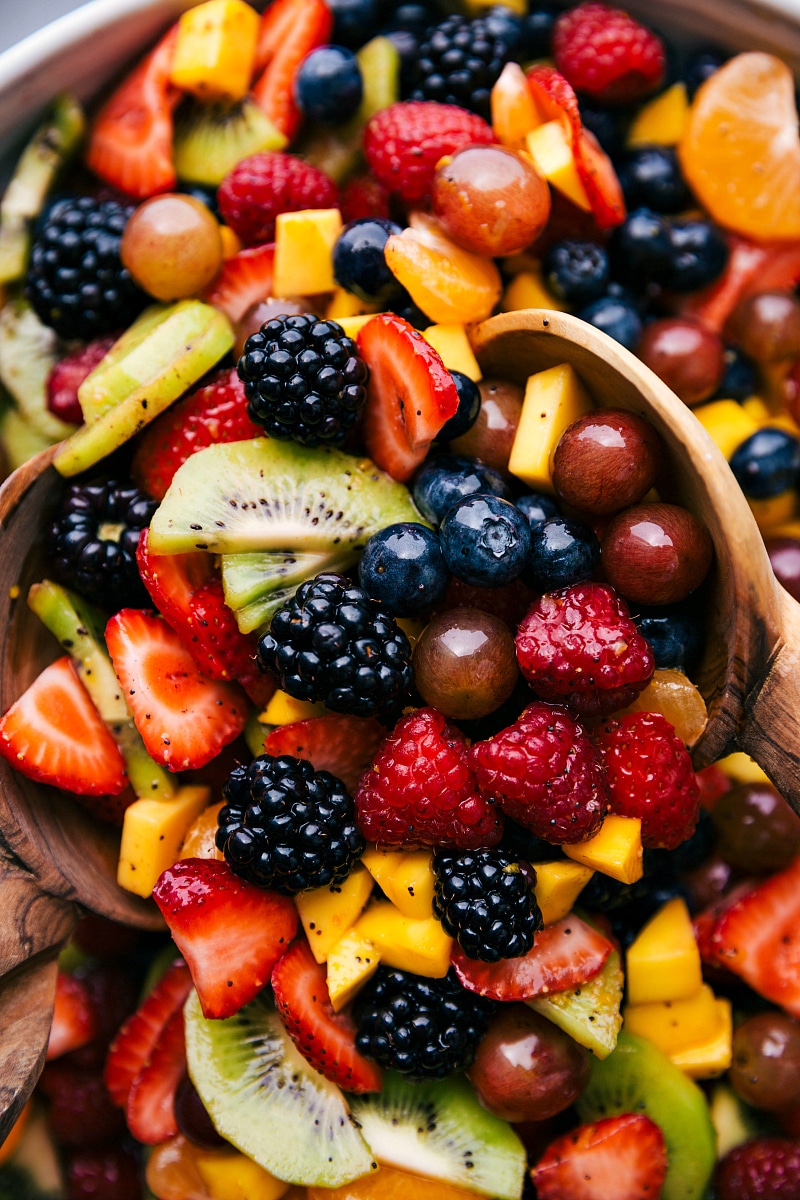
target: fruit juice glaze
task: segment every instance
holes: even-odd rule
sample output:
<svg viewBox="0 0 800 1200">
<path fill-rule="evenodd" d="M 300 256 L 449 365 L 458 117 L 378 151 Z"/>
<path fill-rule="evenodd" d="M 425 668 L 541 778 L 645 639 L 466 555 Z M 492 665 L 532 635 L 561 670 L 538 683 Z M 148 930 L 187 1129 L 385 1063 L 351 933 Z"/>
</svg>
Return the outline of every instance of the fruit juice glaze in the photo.
<svg viewBox="0 0 800 1200">
<path fill-rule="evenodd" d="M 389 1197 L 690 1198 L 800 1195 L 800 972 L 793 952 L 800 877 L 800 820 L 751 761 L 738 754 L 696 775 L 688 753 L 707 717 L 693 674 L 703 649 L 704 584 L 714 556 L 705 526 L 670 497 L 661 438 L 640 416 L 597 406 L 568 362 L 530 376 L 524 387 L 482 375 L 468 332 L 492 312 L 537 306 L 573 311 L 639 354 L 689 405 L 728 458 L 764 533 L 778 578 L 800 592 L 798 364 L 800 354 L 798 150 L 792 77 L 776 57 L 706 48 L 679 59 L 655 31 L 602 4 L 447 15 L 428 7 L 275 0 L 261 16 L 240 0 L 211 0 L 186 13 L 88 117 L 70 95 L 58 98 L 23 155 L 0 209 L 2 436 L 9 467 L 52 444 L 65 488 L 46 534 L 50 567 L 24 598 L 64 650 L 0 719 L 0 754 L 120 830 L 119 885 L 157 904 L 172 935 L 168 945 L 88 917 L 63 958 L 42 1094 L 49 1108 L 53 1175 L 29 1177 L 31 1138 L 48 1138 L 35 1114 L 15 1126 L 0 1174 L 17 1193 L 183 1200 L 385 1200 Z"/>
</svg>

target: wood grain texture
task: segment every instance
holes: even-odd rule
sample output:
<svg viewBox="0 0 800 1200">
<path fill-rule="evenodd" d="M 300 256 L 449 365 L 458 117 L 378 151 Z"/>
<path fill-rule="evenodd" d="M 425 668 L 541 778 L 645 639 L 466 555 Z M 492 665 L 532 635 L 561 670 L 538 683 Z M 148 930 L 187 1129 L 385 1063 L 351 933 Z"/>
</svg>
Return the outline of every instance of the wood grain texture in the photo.
<svg viewBox="0 0 800 1200">
<path fill-rule="evenodd" d="M 57 974 L 57 958 L 54 953 L 48 957 L 37 957 L 18 968 L 0 981 L 0 1145 L 5 1138 L 31 1093 L 44 1065 L 52 1016 Z"/>
</svg>

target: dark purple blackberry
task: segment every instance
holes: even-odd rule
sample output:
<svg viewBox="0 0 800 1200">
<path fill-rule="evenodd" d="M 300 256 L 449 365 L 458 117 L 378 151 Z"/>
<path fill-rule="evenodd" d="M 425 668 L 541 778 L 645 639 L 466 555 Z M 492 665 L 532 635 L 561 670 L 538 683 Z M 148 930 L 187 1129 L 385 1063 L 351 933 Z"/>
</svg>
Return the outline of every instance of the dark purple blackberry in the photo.
<svg viewBox="0 0 800 1200">
<path fill-rule="evenodd" d="M 282 689 L 298 699 L 321 701 L 334 712 L 391 718 L 400 712 L 412 684 L 411 647 L 405 634 L 379 604 L 344 576 L 323 573 L 299 588 L 295 596 L 274 615 L 269 631 L 260 638 L 257 662 L 261 670 L 276 677 Z"/>
<path fill-rule="evenodd" d="M 354 802 L 341 781 L 326 771 L 315 772 L 312 763 L 289 756 L 261 755 L 246 766 L 236 766 L 222 790 L 226 803 L 219 813 L 216 843 L 234 872 L 255 885 L 289 895 L 345 880 L 366 846 L 357 823 Z"/>
<path fill-rule="evenodd" d="M 457 854 L 440 852 L 436 857 L 433 910 L 447 934 L 456 939 L 467 957 L 493 963 L 505 958 L 521 957 L 533 948 L 535 932 L 543 927 L 542 915 L 534 894 L 535 873 L 532 867 L 504 851 L 494 849 Z"/>
<path fill-rule="evenodd" d="M 260 331 L 248 337 L 236 369 L 245 387 L 250 418 L 273 437 L 292 440 L 308 446 L 340 444 L 358 419 L 365 401 L 368 369 L 355 344 L 335 321 L 324 321 L 311 313 L 277 317 L 263 324 Z"/>
<path fill-rule="evenodd" d="M 141 531 L 149 525 L 158 503 L 134 486 L 113 480 L 71 485 L 68 489 L 61 508 L 47 534 L 54 578 L 87 599 L 110 611 L 125 607 L 152 607 L 152 602 L 141 581 L 136 558 L 136 551 Z"/>
<path fill-rule="evenodd" d="M 128 326 L 141 311 L 149 299 L 135 283 L 119 257 L 121 236 L 134 207 L 122 205 L 112 200 L 101 201 L 89 196 L 63 198 L 49 209 L 35 235 L 25 282 L 25 293 L 40 319 L 64 339 L 90 340 Z"/>
<path fill-rule="evenodd" d="M 405 971 L 381 966 L 376 974 L 359 994 L 354 1015 L 358 1030 L 356 1045 L 361 1054 L 374 1058 L 383 1068 L 395 1070 L 416 1080 L 441 1078 L 464 1070 L 472 1063 L 476 1049 L 496 1008 L 496 1003 L 464 989 L 451 969 L 444 978 L 436 979 L 418 976 Z"/>
<path fill-rule="evenodd" d="M 497 34 L 490 22 L 480 17 L 471 19 L 458 15 L 452 15 L 427 30 L 418 52 L 415 86 L 410 99 L 460 105 L 490 122 L 490 100 L 491 90 L 510 55 L 507 42 Z"/>
</svg>

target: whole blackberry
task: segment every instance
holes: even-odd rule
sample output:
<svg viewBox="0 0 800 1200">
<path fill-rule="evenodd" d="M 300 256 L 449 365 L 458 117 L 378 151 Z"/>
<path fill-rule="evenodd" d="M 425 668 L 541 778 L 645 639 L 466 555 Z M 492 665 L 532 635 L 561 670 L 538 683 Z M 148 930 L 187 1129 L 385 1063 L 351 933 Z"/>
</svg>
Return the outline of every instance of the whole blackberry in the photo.
<svg viewBox="0 0 800 1200">
<path fill-rule="evenodd" d="M 141 531 L 149 525 L 158 503 L 134 486 L 113 479 L 85 484 L 74 484 L 68 488 L 61 508 L 48 533 L 49 551 L 55 578 L 87 599 L 111 611 L 124 607 L 151 607 L 152 603 L 142 583 L 137 565 L 136 552 Z"/>
<path fill-rule="evenodd" d="M 247 340 L 236 370 L 245 387 L 251 419 L 273 437 L 293 440 L 308 446 L 340 444 L 358 419 L 365 401 L 368 369 L 355 344 L 335 321 L 323 321 L 311 313 L 272 318 Z"/>
<path fill-rule="evenodd" d="M 459 15 L 452 15 L 427 30 L 418 52 L 415 86 L 410 99 L 459 105 L 490 121 L 490 91 L 509 57 L 508 43 L 494 31 L 490 22 L 480 17 L 471 20 Z"/>
<path fill-rule="evenodd" d="M 26 295 L 40 319 L 63 338 L 87 341 L 129 325 L 148 300 L 135 283 L 120 259 L 120 240 L 126 224 L 134 209 L 111 200 L 100 201 L 90 196 L 65 198 L 55 203 L 46 214 L 34 238 L 25 285 Z"/>
<path fill-rule="evenodd" d="M 282 689 L 298 699 L 323 701 L 331 711 L 362 716 L 392 717 L 400 712 L 412 682 L 411 647 L 405 634 L 379 604 L 346 578 L 335 574 L 322 574 L 298 588 L 296 595 L 273 616 L 269 632 L 260 639 L 257 659 L 260 670 L 277 678 Z"/>
<path fill-rule="evenodd" d="M 235 766 L 222 790 L 226 803 L 219 812 L 216 843 L 234 872 L 255 885 L 289 895 L 345 880 L 363 851 L 366 844 L 358 826 L 353 801 L 342 782 L 326 771 L 315 772 L 311 762 L 289 756 L 276 757 L 262 754 L 246 766 Z"/>
<path fill-rule="evenodd" d="M 461 986 L 452 970 L 442 979 L 423 978 L 405 971 L 381 966 L 374 977 L 360 992 L 354 1014 L 357 1026 L 356 1047 L 361 1053 L 373 1058 L 384 1068 L 395 1070 L 416 1080 L 440 1078 L 466 1069 L 473 1060 L 476 1049 L 496 1008 L 495 1002 L 469 992 Z"/>
<path fill-rule="evenodd" d="M 496 849 L 457 854 L 439 853 L 435 860 L 435 883 L 433 910 L 448 935 L 455 938 L 467 957 L 487 962 L 496 962 L 504 958 L 521 957 L 533 948 L 535 932 L 542 927 L 542 915 L 534 894 L 535 872 L 512 855 Z"/>
</svg>

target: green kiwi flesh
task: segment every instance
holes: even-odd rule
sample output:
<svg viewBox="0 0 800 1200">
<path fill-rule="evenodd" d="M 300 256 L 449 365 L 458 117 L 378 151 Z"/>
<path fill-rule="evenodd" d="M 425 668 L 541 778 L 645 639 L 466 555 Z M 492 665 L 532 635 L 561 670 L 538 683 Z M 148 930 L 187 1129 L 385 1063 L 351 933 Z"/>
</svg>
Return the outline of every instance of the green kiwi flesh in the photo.
<svg viewBox="0 0 800 1200">
<path fill-rule="evenodd" d="M 15 470 L 37 454 L 53 445 L 56 439 L 46 437 L 33 427 L 12 403 L 7 401 L 0 414 L 0 446 L 2 446 L 2 464 L 9 472 Z"/>
<path fill-rule="evenodd" d="M 576 1041 L 590 1050 L 599 1058 L 605 1058 L 614 1050 L 622 1023 L 620 1008 L 623 994 L 624 978 L 619 953 L 613 950 L 600 973 L 588 982 L 577 987 L 526 1001 L 527 1005 L 551 1021 L 567 1033 Z"/>
<path fill-rule="evenodd" d="M 206 104 L 188 99 L 177 114 L 173 147 L 175 167 L 178 178 L 185 181 L 213 187 L 218 186 L 233 167 L 244 158 L 262 151 L 278 151 L 285 148 L 287 140 L 252 98 L 247 97 L 235 104 Z"/>
<path fill-rule="evenodd" d="M 483 1110 L 465 1077 L 455 1076 L 442 1080 L 412 1083 L 393 1072 L 385 1072 L 382 1092 L 352 1097 L 352 1112 L 377 1162 L 501 1200 L 520 1200 L 527 1164 L 523 1145 L 510 1125 Z"/>
<path fill-rule="evenodd" d="M 53 330 L 43 324 L 27 301 L 17 296 L 4 305 L 0 311 L 0 380 L 13 399 L 21 415 L 34 433 L 51 445 L 72 433 L 75 427 L 62 421 L 49 411 L 47 404 L 47 386 L 49 374 L 59 357 L 58 340 Z"/>
<path fill-rule="evenodd" d="M 249 632 L 270 620 L 275 611 L 290 599 L 302 582 L 324 571 L 343 572 L 357 561 L 357 551 L 347 550 L 344 554 L 278 553 L 262 552 L 222 555 L 220 559 L 223 589 L 226 603 L 234 612 L 241 632 Z"/>
</svg>

